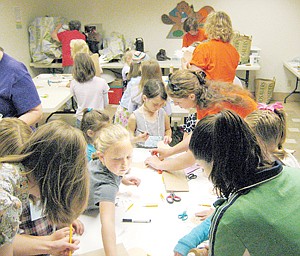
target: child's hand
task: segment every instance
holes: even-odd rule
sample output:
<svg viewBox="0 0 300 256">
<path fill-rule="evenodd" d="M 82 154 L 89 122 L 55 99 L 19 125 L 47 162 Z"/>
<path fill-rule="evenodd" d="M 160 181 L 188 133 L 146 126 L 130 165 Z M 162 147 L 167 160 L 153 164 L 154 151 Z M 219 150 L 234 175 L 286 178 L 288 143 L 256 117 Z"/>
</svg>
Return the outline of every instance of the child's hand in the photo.
<svg viewBox="0 0 300 256">
<path fill-rule="evenodd" d="M 164 136 L 163 142 L 165 143 L 163 144 L 167 144 L 171 143 L 172 139 L 170 136 Z"/>
<path fill-rule="evenodd" d="M 76 234 L 81 235 L 84 233 L 84 225 L 79 219 L 75 219 L 77 220 L 73 221 L 72 225 L 74 229 Z"/>
<path fill-rule="evenodd" d="M 200 221 L 201 219 L 202 221 L 206 219 L 208 217 L 214 212 L 214 208 L 210 207 L 210 208 L 204 210 L 196 213 L 195 214 L 196 217 L 200 217 Z"/>
<path fill-rule="evenodd" d="M 160 164 L 161 166 L 161 161 L 158 156 L 154 155 L 155 156 L 148 157 L 144 162 L 147 167 L 149 167 L 153 168 L 157 170 L 160 170 L 161 169 Z"/>
<path fill-rule="evenodd" d="M 146 132 L 144 132 L 142 133 L 137 136 L 136 135 L 137 141 L 138 142 L 144 142 L 149 138 L 149 134 Z"/>
<path fill-rule="evenodd" d="M 138 178 L 134 177 L 125 177 L 122 179 L 122 183 L 125 185 L 134 185 L 139 186 L 141 182 L 142 181 Z"/>
</svg>

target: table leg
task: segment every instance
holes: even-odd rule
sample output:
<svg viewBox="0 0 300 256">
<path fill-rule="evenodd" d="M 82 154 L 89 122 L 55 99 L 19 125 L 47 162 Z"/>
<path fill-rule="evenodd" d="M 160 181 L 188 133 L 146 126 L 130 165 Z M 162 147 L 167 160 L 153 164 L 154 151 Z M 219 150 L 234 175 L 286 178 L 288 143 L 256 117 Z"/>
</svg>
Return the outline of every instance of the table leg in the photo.
<svg viewBox="0 0 300 256">
<path fill-rule="evenodd" d="M 248 89 L 249 77 L 249 70 L 244 71 L 247 72 L 245 74 L 245 78 L 238 77 L 239 79 L 245 82 L 246 89 L 247 87 Z"/>
<path fill-rule="evenodd" d="M 296 93 L 300 93 L 300 91 L 297 91 L 299 80 L 298 76 L 297 78 L 296 76 L 296 81 L 295 88 L 291 93 L 284 98 L 284 103 L 286 103 L 287 98 L 291 96 L 292 94 Z"/>
</svg>

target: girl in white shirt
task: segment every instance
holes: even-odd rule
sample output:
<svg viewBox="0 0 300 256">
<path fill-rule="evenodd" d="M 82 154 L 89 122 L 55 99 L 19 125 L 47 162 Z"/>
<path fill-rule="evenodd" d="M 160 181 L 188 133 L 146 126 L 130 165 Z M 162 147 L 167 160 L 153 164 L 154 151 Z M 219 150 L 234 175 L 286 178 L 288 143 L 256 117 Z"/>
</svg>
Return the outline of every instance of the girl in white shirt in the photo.
<svg viewBox="0 0 300 256">
<path fill-rule="evenodd" d="M 88 108 L 92 108 L 102 110 L 109 104 L 108 97 L 108 92 L 110 88 L 107 83 L 103 78 L 97 77 L 95 75 L 95 67 L 93 62 L 88 53 L 79 53 L 75 55 L 74 61 L 73 74 L 74 80 L 72 80 L 70 85 L 70 89 L 77 103 L 78 107 L 76 113 L 77 123 L 77 127 L 80 127 L 80 125 L 83 113 L 83 109 Z"/>
</svg>

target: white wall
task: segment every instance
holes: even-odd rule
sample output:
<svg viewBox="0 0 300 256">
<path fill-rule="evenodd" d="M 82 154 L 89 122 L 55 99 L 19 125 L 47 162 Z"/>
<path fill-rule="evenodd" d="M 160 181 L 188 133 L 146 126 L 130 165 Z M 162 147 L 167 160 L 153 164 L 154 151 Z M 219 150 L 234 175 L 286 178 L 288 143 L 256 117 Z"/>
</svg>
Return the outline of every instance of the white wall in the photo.
<svg viewBox="0 0 300 256">
<path fill-rule="evenodd" d="M 172 26 L 161 23 L 161 14 L 168 14 L 180 0 L 109 0 L 94 0 L 84 1 L 74 0 L 64 1 L 54 0 L 26 1 L 26 5 L 31 6 L 26 8 L 21 0 L 1 2 L 0 7 L 4 6 L 6 12 L 10 12 L 14 4 L 23 5 L 24 11 L 23 16 L 27 23 L 36 15 L 63 16 L 70 20 L 75 19 L 81 20 L 82 24 L 97 23 L 102 23 L 107 36 L 114 31 L 123 33 L 125 37 L 133 40 L 137 37 L 144 38 L 145 50 L 154 57 L 160 48 L 166 49 L 168 56 L 172 57 L 175 50 L 181 47 L 181 39 L 166 39 L 167 34 Z M 286 86 L 291 79 L 294 86 L 294 78 L 284 68 L 282 64 L 284 60 L 289 60 L 300 55 L 299 45 L 300 39 L 299 25 L 300 21 L 299 11 L 300 7 L 300 0 L 276 0 L 270 1 L 250 0 L 187 0 L 188 4 L 193 4 L 196 11 L 206 5 L 210 5 L 216 10 L 222 10 L 228 13 L 231 17 L 234 29 L 242 33 L 253 36 L 253 45 L 261 47 L 261 70 L 255 73 L 251 73 L 250 89 L 253 89 L 253 78 L 258 77 L 269 78 L 276 77 L 276 83 L 275 92 L 288 92 L 293 89 Z M 10 28 L 5 27 L 5 34 L 1 33 L 0 46 L 2 42 L 2 36 L 5 35 L 7 52 L 11 49 L 15 51 L 12 55 L 17 57 L 21 60 L 28 60 L 28 46 L 25 31 L 15 31 L 13 18 L 11 14 L 5 13 L 4 17 L 0 17 L 1 28 L 6 22 Z M 47 6 L 47 12 L 43 9 Z M 16 32 L 20 36 L 15 36 Z"/>
<path fill-rule="evenodd" d="M 45 15 L 45 11 L 47 6 L 46 3 L 47 1 L 28 0 L 24 1 L 20 0 L 0 0 L 0 26 L 1 30 L 0 39 L 0 44 L 8 54 L 22 62 L 28 66 L 30 62 L 29 47 L 28 27 L 31 21 L 36 17 Z M 17 30 L 16 25 L 15 7 L 20 7 L 20 11 L 22 20 L 22 28 Z"/>
</svg>

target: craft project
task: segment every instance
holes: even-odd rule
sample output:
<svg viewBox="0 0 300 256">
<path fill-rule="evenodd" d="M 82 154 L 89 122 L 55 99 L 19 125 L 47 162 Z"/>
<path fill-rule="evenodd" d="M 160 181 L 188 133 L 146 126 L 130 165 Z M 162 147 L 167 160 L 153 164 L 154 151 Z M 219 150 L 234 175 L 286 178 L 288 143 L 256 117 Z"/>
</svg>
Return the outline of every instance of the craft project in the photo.
<svg viewBox="0 0 300 256">
<path fill-rule="evenodd" d="M 92 251 L 87 253 L 77 255 L 80 256 L 105 256 L 105 254 L 104 249 L 97 249 L 99 250 Z M 120 256 L 130 256 L 126 249 L 125 248 L 123 244 L 118 244 L 117 247 L 117 255 Z"/>
<path fill-rule="evenodd" d="M 195 12 L 194 9 L 193 5 L 189 5 L 186 1 L 182 1 L 177 4 L 175 8 L 168 13 L 170 14 L 163 14 L 161 17 L 163 23 L 167 25 L 172 25 L 172 27 L 170 31 L 167 36 L 167 38 L 182 38 L 184 34 L 183 25 L 184 21 L 189 17 L 196 17 L 199 23 L 199 26 L 202 27 L 205 21 L 207 16 L 210 12 L 215 10 L 210 6 L 205 6 L 200 9 L 200 10 Z"/>
<path fill-rule="evenodd" d="M 165 188 L 167 192 L 188 192 L 189 190 L 189 188 L 188 183 L 185 174 L 186 173 L 182 170 L 178 171 L 170 172 L 164 171 L 162 174 L 165 186 Z"/>
</svg>

